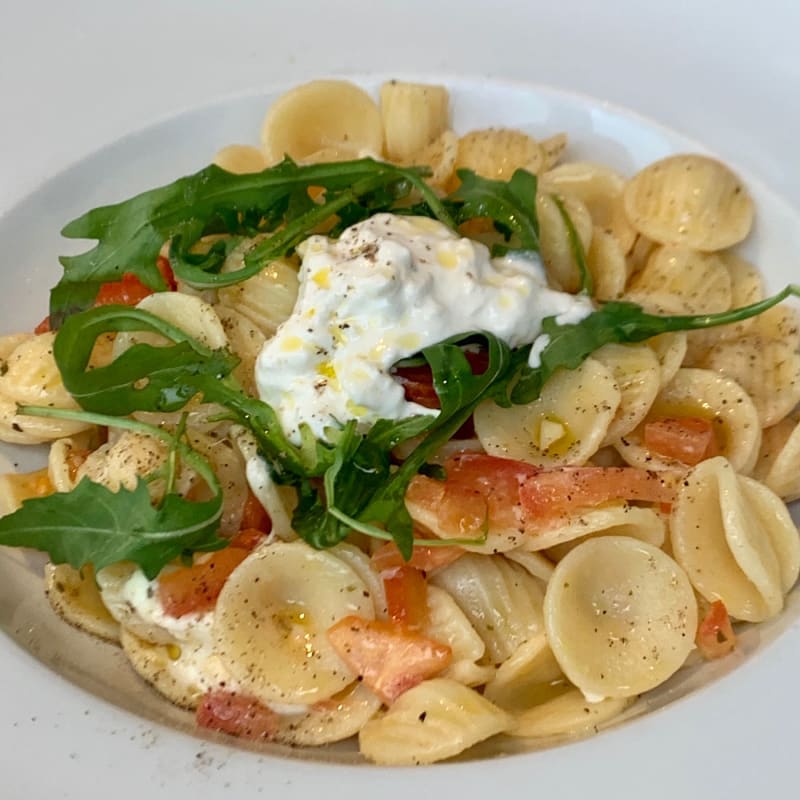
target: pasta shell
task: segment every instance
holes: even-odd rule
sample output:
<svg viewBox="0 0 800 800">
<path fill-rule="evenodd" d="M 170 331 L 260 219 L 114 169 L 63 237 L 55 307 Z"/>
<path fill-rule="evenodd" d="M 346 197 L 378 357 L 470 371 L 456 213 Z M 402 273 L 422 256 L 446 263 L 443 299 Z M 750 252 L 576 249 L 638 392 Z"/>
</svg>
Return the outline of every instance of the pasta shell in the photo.
<svg viewBox="0 0 800 800">
<path fill-rule="evenodd" d="M 621 394 L 620 404 L 607 430 L 601 446 L 606 446 L 633 430 L 646 416 L 660 388 L 660 369 L 658 359 L 654 351 L 645 344 L 637 345 L 612 344 L 605 345 L 593 354 L 593 358 L 606 366 L 611 372 Z"/>
<path fill-rule="evenodd" d="M 118 491 L 121 486 L 132 491 L 136 486 L 139 477 L 147 477 L 157 471 L 166 460 L 167 448 L 164 442 L 142 433 L 131 431 L 124 431 L 116 441 L 105 444 L 90 454 L 77 470 L 76 483 L 85 477 L 104 486 L 112 491 Z M 151 489 L 156 490 L 152 483 Z"/>
<path fill-rule="evenodd" d="M 546 584 L 550 579 L 554 570 L 554 564 L 543 553 L 526 550 L 521 548 L 517 548 L 503 553 L 506 558 L 519 564 L 523 567 L 532 575 Z"/>
<path fill-rule="evenodd" d="M 671 516 L 671 542 L 675 557 L 686 571 L 698 592 L 710 602 L 721 599 L 732 617 L 752 622 L 762 621 L 779 613 L 783 606 L 783 596 L 797 576 L 799 544 L 796 530 L 783 504 L 773 495 L 775 503 L 764 494 L 768 489 L 754 488 L 754 483 L 737 476 L 729 462 L 719 456 L 701 463 L 691 470 L 680 489 Z"/>
<path fill-rule="evenodd" d="M 373 763 L 388 765 L 428 764 L 455 756 L 477 743 L 505 730 L 513 723 L 511 717 L 473 690 L 455 681 L 443 677 L 420 683 L 400 696 L 385 714 L 370 721 L 363 727 L 359 735 L 359 744 L 362 754 Z"/>
<path fill-rule="evenodd" d="M 428 166 L 431 170 L 431 174 L 427 179 L 428 183 L 435 187 L 442 189 L 449 184 L 454 172 L 458 150 L 458 136 L 451 130 L 445 130 L 435 139 L 423 148 L 410 156 L 405 163 L 409 165 L 421 165 Z"/>
<path fill-rule="evenodd" d="M 1 371 L 5 370 L 7 366 L 6 362 L 17 347 L 27 341 L 32 339 L 36 336 L 31 333 L 17 333 L 15 334 L 8 334 L 0 337 L 0 363 Z"/>
<path fill-rule="evenodd" d="M 444 86 L 411 83 L 392 80 L 383 84 L 380 90 L 380 108 L 384 132 L 386 153 L 389 159 L 398 162 L 405 162 L 425 148 L 445 131 L 449 126 L 449 94 Z"/>
<path fill-rule="evenodd" d="M 536 552 L 544 550 L 551 561 L 558 562 L 569 552 L 585 540 L 598 536 L 617 535 L 637 539 L 658 547 L 663 544 L 665 537 L 665 526 L 662 517 L 652 509 L 615 502 L 596 509 L 591 509 L 570 518 L 566 522 L 543 531 L 528 538 L 524 548 Z"/>
<path fill-rule="evenodd" d="M 800 353 L 784 342 L 776 340 L 765 340 L 758 336 L 750 335 L 716 344 L 708 352 L 698 366 L 718 372 L 738 382 L 753 400 L 762 426 L 766 427 L 774 425 L 790 413 L 800 401 Z"/>
<path fill-rule="evenodd" d="M 549 194 L 538 193 L 537 198 L 537 213 L 540 225 L 540 247 L 542 259 L 545 265 L 548 277 L 554 285 L 567 292 L 577 292 L 580 287 L 580 277 L 565 223 L 557 206 Z M 593 229 L 592 218 L 586 206 L 577 198 L 566 195 L 561 198 L 564 208 L 573 224 L 585 253 L 590 248 Z"/>
<path fill-rule="evenodd" d="M 547 637 L 556 659 L 569 680 L 588 698 L 618 698 L 633 697 L 662 683 L 682 665 L 693 647 L 697 621 L 697 608 L 691 584 L 682 569 L 660 549 L 631 538 L 610 536 L 592 539 L 575 548 L 557 566 L 547 590 L 544 607 Z"/>
<path fill-rule="evenodd" d="M 532 403 L 504 408 L 492 402 L 483 403 L 475 410 L 474 419 L 476 434 L 488 454 L 544 466 L 585 463 L 601 445 L 620 405 L 622 395 L 611 370 L 595 358 L 587 358 L 576 370 L 558 370 L 544 387 L 540 397 Z"/>
<path fill-rule="evenodd" d="M 620 715 L 633 701 L 629 698 L 607 698 L 598 702 L 587 702 L 582 693 L 576 689 L 569 689 L 560 695 L 517 716 L 516 725 L 506 733 L 515 736 L 538 739 L 556 737 L 574 737 L 596 732 L 599 728 Z"/>
<path fill-rule="evenodd" d="M 75 474 L 78 468 L 72 466 L 71 460 L 79 454 L 79 449 L 72 438 L 63 438 L 52 443 L 48 456 L 48 476 L 54 490 L 60 492 L 67 492 L 75 487 Z"/>
<path fill-rule="evenodd" d="M 293 746 L 319 746 L 344 740 L 357 734 L 370 719 L 375 716 L 381 706 L 381 701 L 362 684 L 357 683 L 331 699 L 314 704 L 305 713 L 297 715 L 281 715 L 274 740 Z"/>
<path fill-rule="evenodd" d="M 709 370 L 682 367 L 676 374 L 672 382 L 660 392 L 646 420 L 668 417 L 701 417 L 713 421 L 722 454 L 731 461 L 735 470 L 748 475 L 756 465 L 761 441 L 761 429 L 756 408 L 752 400 L 736 381 Z M 643 428 L 639 427 L 616 442 L 614 446 L 628 464 L 651 470 L 675 469 L 676 463 L 650 452 L 643 444 Z"/>
<path fill-rule="evenodd" d="M 226 348 L 229 344 L 222 325 L 212 306 L 198 297 L 180 292 L 159 292 L 146 296 L 136 307 L 147 311 L 173 325 L 212 349 Z M 166 343 L 162 336 L 150 332 L 124 331 L 117 334 L 112 348 L 115 359 L 136 343 L 145 343 L 155 346 L 161 346 Z"/>
<path fill-rule="evenodd" d="M 64 620 L 80 629 L 100 638 L 114 642 L 119 642 L 119 625 L 109 613 L 102 600 L 91 566 L 85 566 L 80 572 L 67 564 L 54 565 L 49 563 L 45 569 L 45 591 L 51 606 Z"/>
<path fill-rule="evenodd" d="M 493 666 L 477 663 L 484 657 L 486 646 L 464 613 L 447 591 L 430 584 L 427 589 L 428 618 L 424 628 L 424 635 L 433 640 L 448 645 L 452 653 L 452 660 L 446 669 L 441 673 L 441 677 L 452 679 L 469 686 L 482 685 L 493 677 L 495 670 Z"/>
<path fill-rule="evenodd" d="M 228 172 L 235 174 L 241 174 L 258 173 L 267 168 L 268 164 L 263 152 L 258 148 L 248 145 L 234 144 L 221 148 L 214 157 L 213 163 Z"/>
<path fill-rule="evenodd" d="M 618 239 L 611 233 L 595 225 L 591 238 L 591 244 L 586 255 L 587 266 L 592 276 L 594 287 L 593 297 L 604 302 L 621 298 L 624 292 L 628 275 L 626 260 Z"/>
<path fill-rule="evenodd" d="M 448 592 L 458 605 L 485 643 L 490 661 L 496 664 L 505 661 L 525 641 L 542 631 L 541 605 L 543 596 L 541 584 L 522 567 L 499 556 L 486 556 L 467 554 L 438 572 L 430 580 L 432 584 Z"/>
<path fill-rule="evenodd" d="M 234 309 L 251 321 L 265 337 L 273 336 L 279 325 L 291 315 L 298 295 L 299 283 L 297 271 L 294 265 L 286 259 L 279 259 L 269 263 L 263 270 L 245 281 L 220 289 L 218 295 L 220 303 Z M 258 240 L 238 247 L 229 255 L 223 268 L 224 273 L 244 267 L 244 258 L 248 249 Z"/>
<path fill-rule="evenodd" d="M 509 180 L 517 169 L 523 169 L 536 174 L 541 170 L 543 162 L 542 150 L 534 138 L 518 130 L 489 128 L 473 131 L 460 138 L 455 168 L 459 169 L 464 168 L 469 169 L 484 177 L 499 180 Z"/>
<path fill-rule="evenodd" d="M 232 351 L 241 359 L 239 365 L 234 369 L 233 374 L 244 391 L 251 396 L 258 396 L 257 387 L 255 381 L 255 363 L 266 340 L 265 334 L 246 316 L 227 305 L 219 303 L 214 306 Z"/>
<path fill-rule="evenodd" d="M 587 162 L 568 162 L 546 172 L 541 176 L 542 192 L 551 192 L 574 197 L 580 200 L 588 209 L 594 225 L 610 231 L 613 224 L 615 203 L 621 197 L 625 184 L 624 178 L 606 166 Z"/>
<path fill-rule="evenodd" d="M 800 420 L 793 414 L 774 426 L 764 431 L 761 450 L 754 475 L 787 503 L 800 499 Z"/>
<path fill-rule="evenodd" d="M 366 586 L 350 566 L 330 552 L 315 550 L 303 542 L 275 542 L 255 551 L 230 576 L 218 598 L 213 631 L 219 656 L 234 678 L 253 696 L 265 703 L 309 704 L 329 699 L 352 683 L 356 677 L 339 657 L 325 635 L 326 629 L 351 613 L 366 619 L 374 618 L 373 603 Z"/>
<path fill-rule="evenodd" d="M 120 639 L 124 652 L 135 671 L 146 681 L 176 706 L 193 710 L 198 706 L 202 698 L 209 690 L 224 687 L 229 690 L 235 689 L 229 676 L 216 657 L 202 645 L 182 645 L 174 643 L 164 644 L 147 641 L 123 626 L 120 633 Z"/>
<path fill-rule="evenodd" d="M 559 161 L 567 147 L 568 143 L 568 134 L 561 132 L 541 140 L 539 142 L 542 153 L 542 170 L 551 170 Z"/>
<path fill-rule="evenodd" d="M 657 296 L 673 295 L 686 312 L 696 314 L 713 313 L 730 309 L 732 301 L 731 277 L 722 260 L 715 255 L 696 252 L 684 247 L 673 246 L 656 248 L 648 259 L 644 269 L 631 280 L 629 294 L 639 297 L 652 293 Z"/>
<path fill-rule="evenodd" d="M 743 240 L 751 229 L 754 212 L 753 201 L 741 181 L 727 166 L 709 157 L 698 155 L 678 155 L 663 159 L 647 166 L 628 182 L 624 195 L 625 211 L 632 225 L 647 237 L 663 244 L 681 244 L 697 250 L 710 251 L 725 249 Z"/>
<path fill-rule="evenodd" d="M 35 405 L 48 405 L 55 408 L 78 409 L 77 405 L 63 384 L 61 376 L 53 355 L 53 345 L 55 338 L 55 333 L 50 332 L 24 339 L 4 360 L 4 369 L 0 375 L 0 395 L 17 403 Z"/>
<path fill-rule="evenodd" d="M 296 87 L 279 97 L 271 106 L 264 120 L 261 131 L 261 146 L 268 165 L 278 163 L 287 155 L 296 160 L 302 160 L 322 149 L 326 149 L 345 158 L 351 158 L 363 154 L 380 156 L 383 150 L 383 128 L 379 109 L 370 96 L 355 84 L 342 80 L 316 80 Z"/>
<path fill-rule="evenodd" d="M 671 382 L 681 367 L 687 350 L 687 332 L 669 332 L 652 338 L 647 341 L 647 345 L 655 352 L 660 368 L 660 385 L 662 389 Z"/>
<path fill-rule="evenodd" d="M 729 272 L 731 284 L 731 308 L 739 308 L 764 299 L 764 289 L 762 277 L 758 269 L 750 263 L 730 253 L 720 253 L 719 257 Z M 687 335 L 688 348 L 686 366 L 699 366 L 710 348 L 720 342 L 738 338 L 750 332 L 757 318 L 751 318 L 740 322 L 703 330 L 690 331 Z"/>
<path fill-rule="evenodd" d="M 17 413 L 18 403 L 0 394 L 0 441 L 16 444 L 38 444 L 52 441 L 77 434 L 92 429 L 92 425 L 86 422 L 24 415 Z"/>
<path fill-rule="evenodd" d="M 513 712 L 519 712 L 543 702 L 555 693 L 562 691 L 565 684 L 564 676 L 546 640 L 544 633 L 522 644 L 512 656 L 500 665 L 495 676 L 485 687 L 483 696 L 503 709 Z"/>
</svg>

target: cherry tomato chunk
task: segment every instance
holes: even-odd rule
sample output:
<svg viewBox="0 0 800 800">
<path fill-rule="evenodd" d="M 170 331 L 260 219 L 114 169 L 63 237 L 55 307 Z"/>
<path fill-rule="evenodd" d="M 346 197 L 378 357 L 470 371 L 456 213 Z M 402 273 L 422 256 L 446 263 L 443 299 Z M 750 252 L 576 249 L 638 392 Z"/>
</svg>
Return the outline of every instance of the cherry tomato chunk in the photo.
<svg viewBox="0 0 800 800">
<path fill-rule="evenodd" d="M 158 577 L 158 596 L 165 613 L 170 616 L 179 618 L 187 614 L 206 611 L 213 608 L 226 581 L 233 571 L 250 554 L 248 549 L 230 546 L 211 554 L 208 558 L 189 567 L 183 567 Z"/>
<path fill-rule="evenodd" d="M 681 417 L 677 418 L 665 418 L 646 423 L 644 430 L 644 443 L 648 450 L 664 457 L 679 461 L 690 466 L 694 466 L 704 460 L 719 454 L 720 450 L 712 422 L 707 419 L 695 417 Z"/>
<path fill-rule="evenodd" d="M 279 719 L 278 714 L 254 698 L 248 696 L 223 690 L 210 690 L 203 698 L 196 711 L 196 721 L 199 727 L 222 732 L 249 740 L 271 740 L 277 732 Z"/>
<path fill-rule="evenodd" d="M 368 620 L 352 615 L 342 619 L 327 631 L 328 638 L 340 657 L 361 680 L 386 703 L 390 704 L 404 692 L 445 669 L 452 659 L 452 652 L 449 646 L 407 630 L 393 623 L 377 620 Z"/>
<path fill-rule="evenodd" d="M 699 624 L 696 639 L 696 645 L 706 660 L 712 660 L 726 656 L 733 651 L 736 645 L 736 637 L 725 605 L 720 599 L 711 604 L 706 614 Z"/>
</svg>

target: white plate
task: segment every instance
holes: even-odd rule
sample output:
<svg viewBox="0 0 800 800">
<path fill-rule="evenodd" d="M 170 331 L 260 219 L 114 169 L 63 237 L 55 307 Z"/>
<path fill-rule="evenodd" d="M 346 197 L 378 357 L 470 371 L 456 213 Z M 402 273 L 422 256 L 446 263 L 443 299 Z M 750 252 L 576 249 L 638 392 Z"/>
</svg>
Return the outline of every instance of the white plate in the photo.
<svg viewBox="0 0 800 800">
<path fill-rule="evenodd" d="M 590 740 L 541 753 L 504 759 L 397 771 L 302 762 L 291 758 L 257 755 L 182 734 L 152 722 L 164 708 L 127 676 L 121 661 L 49 617 L 28 560 L 10 569 L 9 558 L 0 555 L 0 622 L 40 657 L 40 662 L 5 638 L 0 638 L 0 675 L 7 694 L 0 728 L 3 798 L 134 796 L 187 798 L 219 796 L 253 797 L 274 793 L 309 800 L 317 795 L 359 797 L 378 791 L 390 800 L 418 792 L 458 791 L 462 796 L 482 796 L 499 787 L 565 796 L 592 791 L 603 796 L 693 797 L 703 788 L 709 797 L 743 798 L 765 787 L 794 786 L 794 770 L 785 748 L 800 735 L 800 709 L 793 693 L 800 648 L 796 607 L 774 625 L 760 627 L 753 637 L 767 639 L 784 628 L 790 628 L 727 678 L 660 711 Z M 57 235 L 60 224 L 97 203 L 110 201 L 204 165 L 217 147 L 235 140 L 255 139 L 265 100 L 245 96 L 188 114 L 122 140 L 55 178 L 0 219 L 3 259 L 20 271 L 0 276 L 0 296 L 15 298 L 4 306 L 3 331 L 29 327 L 44 314 L 47 287 L 58 277 L 54 255 L 69 251 Z M 575 144 L 574 155 L 589 155 L 627 170 L 687 144 L 680 136 L 581 97 L 513 86 L 446 80 L 454 91 L 459 127 L 491 123 L 518 124 L 536 131 L 568 129 Z M 798 217 L 748 176 L 761 208 L 758 236 L 752 246 L 770 262 L 773 288 L 789 280 L 800 249 Z M 774 148 L 761 161 L 743 150 L 735 160 L 773 178 L 772 161 L 781 161 Z M 731 160 L 736 147 L 710 129 L 702 141 Z M 94 696 L 115 699 L 151 718 L 145 721 Z M 800 191 L 782 172 L 780 183 L 797 199 Z M 57 675 L 43 663 L 93 691 L 91 695 Z"/>
</svg>

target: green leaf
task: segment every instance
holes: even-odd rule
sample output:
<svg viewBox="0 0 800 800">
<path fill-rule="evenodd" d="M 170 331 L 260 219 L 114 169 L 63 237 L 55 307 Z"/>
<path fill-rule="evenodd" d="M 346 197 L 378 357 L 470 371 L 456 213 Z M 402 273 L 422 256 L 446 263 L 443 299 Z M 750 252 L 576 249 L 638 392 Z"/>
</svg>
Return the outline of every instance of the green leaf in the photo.
<svg viewBox="0 0 800 800">
<path fill-rule="evenodd" d="M 118 280 L 125 273 L 133 273 L 154 291 L 168 288 L 155 263 L 164 242 L 172 240 L 173 267 L 177 275 L 198 288 L 222 286 L 241 281 L 258 271 L 269 259 L 285 253 L 338 210 L 356 202 L 360 196 L 393 183 L 403 182 L 407 191 L 414 187 L 425 187 L 420 170 L 399 168 L 367 158 L 354 161 L 300 166 L 289 160 L 256 174 L 235 175 L 212 165 L 198 172 L 116 204 L 94 209 L 65 226 L 61 233 L 67 238 L 96 239 L 96 245 L 80 255 L 61 257 L 64 275 L 51 296 L 51 319 L 56 327 L 70 314 L 90 306 L 103 282 Z M 280 227 L 280 232 L 248 253 L 245 267 L 236 273 L 219 274 L 221 248 L 212 248 L 211 252 L 193 260 L 190 249 L 205 233 L 252 234 L 258 231 L 273 231 Z M 301 198 L 312 186 L 326 189 L 324 202 L 318 205 Z M 433 199 L 447 223 L 450 219 L 434 194 Z"/>
<path fill-rule="evenodd" d="M 591 297 L 594 293 L 594 283 L 592 275 L 588 268 L 583 245 L 572 220 L 561 198 L 552 193 L 550 197 L 559 212 L 566 229 L 571 252 L 579 274 L 579 291 Z"/>
<path fill-rule="evenodd" d="M 225 546 L 228 541 L 217 537 L 217 531 L 222 511 L 222 494 L 207 502 L 191 502 L 175 494 L 167 495 L 159 509 L 153 508 L 145 481 L 141 479 L 133 491 L 122 488 L 116 493 L 85 478 L 71 491 L 25 501 L 19 510 L 0 519 L 0 545 L 29 547 L 48 553 L 54 563 L 68 563 L 78 569 L 90 563 L 97 569 L 121 561 L 131 561 L 139 565 L 150 580 L 167 564 L 187 551 L 212 550 Z"/>
<path fill-rule="evenodd" d="M 758 315 L 792 295 L 800 296 L 800 287 L 790 286 L 770 298 L 741 308 L 713 314 L 662 316 L 647 313 L 640 306 L 626 302 L 609 302 L 576 324 L 558 325 L 554 317 L 543 320 L 543 332 L 550 339 L 540 355 L 540 365 L 534 368 L 527 365 L 528 347 L 521 351 L 525 360 L 518 369 L 518 379 L 509 393 L 512 404 L 523 404 L 531 402 L 539 396 L 544 385 L 559 368 L 574 369 L 599 348 L 608 343 L 634 343 L 643 341 L 666 332 L 697 330 L 738 322 Z M 507 386 L 498 386 L 495 394 L 502 405 Z"/>
<path fill-rule="evenodd" d="M 126 306 L 107 305 L 81 312 L 67 319 L 55 338 L 54 355 L 66 388 L 85 410 L 121 416 L 136 411 L 173 411 L 181 409 L 192 397 L 214 386 L 231 372 L 238 362 L 237 358 L 224 351 L 214 351 L 202 345 L 174 326 L 146 311 Z M 92 369 L 87 368 L 96 339 L 105 332 L 140 331 L 159 334 L 175 344 L 163 348 L 139 343 L 125 351 L 109 365 Z"/>
<path fill-rule="evenodd" d="M 440 414 L 429 424 L 422 442 L 417 446 L 396 471 L 387 476 L 375 490 L 365 507 L 357 516 L 358 520 L 371 524 L 379 523 L 389 532 L 405 558 L 410 558 L 413 544 L 413 523 L 404 503 L 405 493 L 409 483 L 434 452 L 450 439 L 469 418 L 477 405 L 490 395 L 491 391 L 507 379 L 512 362 L 510 348 L 488 332 L 462 337 L 467 338 L 482 337 L 486 342 L 489 356 L 486 371 L 479 375 L 474 375 L 470 365 L 460 348 L 449 342 L 426 348 L 422 353 L 432 369 L 434 385 L 442 406 Z"/>
<path fill-rule="evenodd" d="M 539 252 L 539 228 L 536 210 L 537 177 L 533 174 L 521 169 L 516 170 L 508 182 L 483 178 L 470 170 L 460 169 L 456 172 L 462 184 L 448 197 L 449 204 L 453 205 L 455 219 L 459 224 L 476 217 L 489 217 L 497 224 L 515 233 L 519 240 L 517 249 Z"/>
</svg>

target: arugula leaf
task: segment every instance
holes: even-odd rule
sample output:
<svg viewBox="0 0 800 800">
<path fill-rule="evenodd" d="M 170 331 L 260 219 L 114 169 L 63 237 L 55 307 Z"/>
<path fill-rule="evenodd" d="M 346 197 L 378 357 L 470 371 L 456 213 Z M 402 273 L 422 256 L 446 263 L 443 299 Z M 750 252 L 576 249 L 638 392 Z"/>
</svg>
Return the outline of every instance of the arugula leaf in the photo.
<svg viewBox="0 0 800 800">
<path fill-rule="evenodd" d="M 51 321 L 57 328 L 70 313 L 89 307 L 103 282 L 119 279 L 126 271 L 134 274 L 148 286 L 159 291 L 167 288 L 155 262 L 164 242 L 172 240 L 171 261 L 176 274 L 196 288 L 222 286 L 241 281 L 258 271 L 271 258 L 285 254 L 316 227 L 341 209 L 356 203 L 360 196 L 397 183 L 406 187 L 395 192 L 402 198 L 414 187 L 428 200 L 431 211 L 449 225 L 450 216 L 422 179 L 423 169 L 401 168 L 367 158 L 354 161 L 300 166 L 287 158 L 280 164 L 255 174 L 235 175 L 212 165 L 194 174 L 113 205 L 96 208 L 65 226 L 61 233 L 67 238 L 97 239 L 96 245 L 80 255 L 60 257 L 65 273 L 51 295 Z M 280 227 L 280 232 L 248 253 L 245 267 L 234 273 L 219 273 L 223 252 L 221 247 L 213 247 L 205 255 L 190 254 L 190 249 L 203 235 L 220 232 L 251 235 L 257 232 L 272 232 Z M 323 203 L 308 202 L 308 187 L 320 187 L 326 190 Z"/>
<path fill-rule="evenodd" d="M 697 330 L 738 322 L 758 315 L 792 295 L 800 297 L 800 287 L 791 285 L 776 295 L 748 306 L 714 314 L 662 316 L 647 313 L 640 306 L 626 302 L 610 302 L 577 323 L 561 325 L 552 317 L 543 320 L 542 333 L 550 338 L 541 354 L 538 368 L 527 366 L 528 347 L 518 351 L 522 357 L 517 359 L 519 377 L 507 397 L 508 385 L 496 387 L 495 398 L 501 405 L 530 403 L 537 398 L 548 379 L 560 368 L 575 369 L 589 356 L 606 343 L 637 343 L 666 332 Z"/>
<path fill-rule="evenodd" d="M 399 167 L 368 158 L 327 164 L 297 165 L 288 158 L 278 165 L 255 174 L 235 175 L 212 165 L 198 172 L 116 204 L 96 208 L 65 226 L 61 233 L 67 238 L 96 239 L 96 245 L 79 255 L 60 257 L 65 272 L 49 298 L 51 323 L 56 329 L 71 315 L 90 307 L 103 283 L 120 279 L 124 273 L 132 273 L 154 291 L 168 288 L 155 263 L 162 245 L 170 240 L 170 262 L 176 275 L 195 288 L 216 288 L 239 282 L 257 273 L 269 260 L 285 255 L 321 224 L 340 218 L 334 233 L 379 211 L 408 211 L 407 198 L 412 191 L 421 201 L 413 212 L 434 217 L 452 228 L 476 216 L 489 216 L 500 226 L 518 234 L 522 249 L 538 250 L 538 225 L 535 212 L 536 177 L 519 169 L 508 183 L 485 179 L 467 170 L 459 170 L 462 184 L 451 198 L 443 202 L 423 180 L 427 167 Z M 227 233 L 235 237 L 266 233 L 273 234 L 248 250 L 243 268 L 223 274 L 220 269 L 228 250 L 240 240 L 217 243 L 201 254 L 192 248 L 204 234 Z M 321 201 L 313 202 L 308 192 L 311 187 L 325 189 Z"/>
<path fill-rule="evenodd" d="M 474 375 L 470 365 L 460 348 L 450 343 L 435 345 L 422 350 L 431 368 L 435 387 L 441 403 L 441 412 L 430 425 L 423 440 L 395 472 L 389 475 L 373 493 L 367 505 L 357 516 L 358 520 L 371 524 L 381 523 L 391 535 L 404 557 L 410 559 L 413 545 L 413 523 L 404 502 L 405 493 L 409 483 L 431 455 L 450 439 L 469 418 L 476 407 L 489 395 L 493 388 L 508 378 L 511 362 L 511 351 L 505 343 L 488 333 L 474 334 L 486 339 L 489 359 L 486 370 L 481 375 Z"/>
<path fill-rule="evenodd" d="M 559 212 L 566 229 L 571 252 L 579 273 L 579 292 L 590 296 L 594 296 L 594 284 L 593 277 L 588 267 L 582 242 L 562 199 L 557 195 L 551 193 L 550 197 Z"/>
<path fill-rule="evenodd" d="M 210 350 L 176 327 L 148 312 L 126 306 L 107 305 L 94 308 L 75 315 L 67 319 L 55 339 L 54 356 L 65 386 L 85 410 L 121 416 L 137 411 L 173 411 L 181 409 L 190 399 L 229 375 L 238 362 L 237 358 L 223 351 Z M 96 338 L 105 332 L 142 331 L 158 334 L 173 342 L 172 346 L 158 347 L 142 343 L 132 346 L 107 366 L 87 369 Z"/>
<path fill-rule="evenodd" d="M 448 197 L 448 207 L 452 207 L 454 217 L 459 224 L 477 217 L 487 217 L 516 234 L 520 240 L 518 249 L 539 252 L 539 228 L 536 210 L 537 177 L 533 174 L 518 168 L 508 182 L 483 178 L 470 170 L 459 169 L 456 173 L 462 184 Z"/>
<path fill-rule="evenodd" d="M 160 508 L 153 508 L 145 480 L 141 479 L 133 491 L 122 488 L 117 493 L 85 478 L 72 491 L 28 500 L 13 514 L 0 519 L 0 545 L 29 547 L 47 552 L 54 563 L 68 563 L 78 569 L 91 562 L 97 570 L 114 563 L 127 560 L 137 563 L 148 578 L 154 578 L 165 565 L 187 551 L 219 549 L 227 544 L 227 540 L 218 538 L 217 531 L 222 511 L 222 496 L 203 502 L 191 502 L 175 494 L 167 495 Z"/>
</svg>

